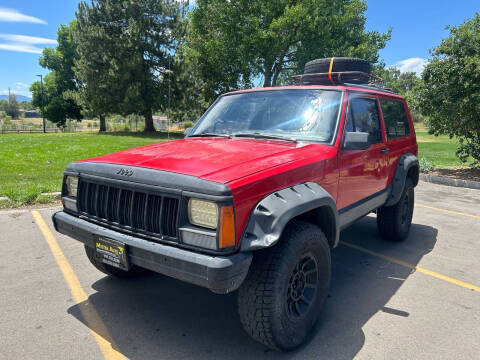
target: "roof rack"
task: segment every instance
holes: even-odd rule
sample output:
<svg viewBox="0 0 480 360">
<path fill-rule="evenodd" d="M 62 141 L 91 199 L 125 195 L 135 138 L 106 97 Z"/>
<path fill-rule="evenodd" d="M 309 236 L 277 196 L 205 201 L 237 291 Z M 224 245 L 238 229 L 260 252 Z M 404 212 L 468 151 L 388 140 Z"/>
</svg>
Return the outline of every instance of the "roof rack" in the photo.
<svg viewBox="0 0 480 360">
<path fill-rule="evenodd" d="M 397 93 L 392 89 L 379 86 L 372 84 L 363 84 L 345 83 L 341 84 L 343 85 L 350 86 L 359 88 L 373 90 L 380 91 L 388 93 L 397 95 Z"/>
<path fill-rule="evenodd" d="M 315 73 L 292 76 L 290 79 L 291 84 L 296 85 L 328 85 L 332 86 L 341 85 L 350 85 L 393 93 L 393 91 L 384 87 L 384 81 L 382 78 L 364 72 L 356 71 L 345 71 L 343 72 Z"/>
</svg>

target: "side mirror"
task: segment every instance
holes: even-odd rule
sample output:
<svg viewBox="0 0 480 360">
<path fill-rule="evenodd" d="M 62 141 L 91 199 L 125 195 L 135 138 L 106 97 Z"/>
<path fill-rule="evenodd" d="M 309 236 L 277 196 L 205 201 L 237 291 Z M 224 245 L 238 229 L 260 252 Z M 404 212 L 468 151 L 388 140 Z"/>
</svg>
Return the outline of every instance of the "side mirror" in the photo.
<svg viewBox="0 0 480 360">
<path fill-rule="evenodd" d="M 344 142 L 344 149 L 349 150 L 366 150 L 370 147 L 369 138 L 369 133 L 363 132 L 346 132 Z"/>
<path fill-rule="evenodd" d="M 192 130 L 192 127 L 188 127 L 190 128 L 186 128 L 184 131 L 184 136 L 187 137 L 189 136 Z"/>
</svg>

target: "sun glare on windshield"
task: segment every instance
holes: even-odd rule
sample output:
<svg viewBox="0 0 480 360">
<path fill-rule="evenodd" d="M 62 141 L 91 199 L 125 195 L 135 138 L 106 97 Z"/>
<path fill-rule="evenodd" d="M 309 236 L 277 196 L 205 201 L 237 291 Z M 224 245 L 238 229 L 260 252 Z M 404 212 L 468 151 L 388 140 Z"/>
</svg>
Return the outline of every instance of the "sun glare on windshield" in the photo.
<svg viewBox="0 0 480 360">
<path fill-rule="evenodd" d="M 262 135 L 301 141 L 313 141 L 325 143 L 330 143 L 334 137 L 342 95 L 341 91 L 321 90 L 275 90 L 241 93 L 223 96 L 215 104 L 202 118 L 191 136 L 200 136 L 204 134 L 238 136 L 247 136 L 251 134 L 258 138 Z"/>
</svg>

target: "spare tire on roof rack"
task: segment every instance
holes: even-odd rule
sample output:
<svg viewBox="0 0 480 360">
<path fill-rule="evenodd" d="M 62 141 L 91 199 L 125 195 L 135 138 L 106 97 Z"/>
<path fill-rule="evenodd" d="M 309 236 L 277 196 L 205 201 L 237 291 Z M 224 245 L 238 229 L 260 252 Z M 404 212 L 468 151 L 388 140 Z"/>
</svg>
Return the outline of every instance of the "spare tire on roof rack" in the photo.
<svg viewBox="0 0 480 360">
<path fill-rule="evenodd" d="M 369 62 L 363 59 L 348 57 L 334 57 L 330 58 L 317 59 L 310 61 L 305 64 L 305 69 L 304 74 L 323 73 L 327 73 L 330 71 L 330 67 L 332 65 L 331 72 L 348 72 L 352 71 L 361 72 L 365 73 L 370 74 L 371 70 L 371 66 Z"/>
<path fill-rule="evenodd" d="M 347 57 L 333 57 L 331 58 L 317 59 L 306 63 L 304 74 L 291 77 L 292 84 L 301 85 L 330 85 L 353 84 L 369 84 L 383 81 L 379 78 L 371 75 L 371 66 L 369 62 L 363 59 Z"/>
</svg>

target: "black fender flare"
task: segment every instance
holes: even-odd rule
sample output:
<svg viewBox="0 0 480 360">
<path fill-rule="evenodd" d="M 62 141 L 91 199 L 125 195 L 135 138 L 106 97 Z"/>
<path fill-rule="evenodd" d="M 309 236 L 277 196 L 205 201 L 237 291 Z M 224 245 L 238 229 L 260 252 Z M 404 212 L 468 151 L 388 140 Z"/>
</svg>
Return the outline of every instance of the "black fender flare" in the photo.
<svg viewBox="0 0 480 360">
<path fill-rule="evenodd" d="M 419 177 L 419 164 L 418 159 L 415 155 L 411 153 L 407 153 L 400 157 L 398 161 L 394 177 L 392 183 L 392 189 L 389 197 L 386 202 L 384 206 L 392 206 L 396 204 L 399 200 L 404 190 L 406 179 L 410 169 L 417 167 L 416 168 L 413 179 L 415 187 L 418 183 Z"/>
<path fill-rule="evenodd" d="M 334 247 L 338 244 L 339 238 L 339 228 L 338 213 L 335 202 L 331 195 L 319 185 L 311 182 L 296 185 L 280 190 L 268 195 L 259 202 L 254 209 L 251 214 L 241 240 L 241 251 L 246 252 L 270 247 L 276 244 L 279 240 L 285 227 L 290 220 L 298 216 L 316 209 L 320 209 L 327 212 L 322 214 L 328 214 L 328 221 L 329 231 L 326 235 L 331 246 Z"/>
</svg>

